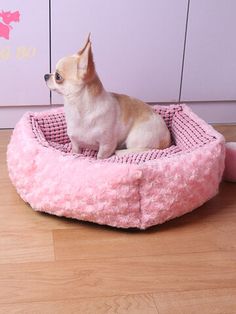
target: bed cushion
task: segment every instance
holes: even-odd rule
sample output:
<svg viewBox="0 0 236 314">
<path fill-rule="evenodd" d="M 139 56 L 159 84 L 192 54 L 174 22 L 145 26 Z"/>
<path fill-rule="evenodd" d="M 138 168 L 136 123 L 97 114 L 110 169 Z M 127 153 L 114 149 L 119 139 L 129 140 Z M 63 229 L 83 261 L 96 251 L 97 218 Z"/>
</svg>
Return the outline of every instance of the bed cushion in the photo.
<svg viewBox="0 0 236 314">
<path fill-rule="evenodd" d="M 134 153 L 123 156 L 115 156 L 102 160 L 97 160 L 95 151 L 83 150 L 82 154 L 73 154 L 71 150 L 71 144 L 66 132 L 66 124 L 63 108 L 37 113 L 26 113 L 18 123 L 13 133 L 8 149 L 7 156 L 9 175 L 18 192 L 24 201 L 30 204 L 33 209 L 52 214 L 124 228 L 133 227 L 143 229 L 166 221 L 182 215 L 200 206 L 212 197 L 216 195 L 224 168 L 225 151 L 224 146 L 224 138 L 210 126 L 198 117 L 186 105 L 170 105 L 168 106 L 153 106 L 153 110 L 162 115 L 171 133 L 172 139 L 172 146 L 163 150 L 151 150 L 141 153 Z"/>
</svg>

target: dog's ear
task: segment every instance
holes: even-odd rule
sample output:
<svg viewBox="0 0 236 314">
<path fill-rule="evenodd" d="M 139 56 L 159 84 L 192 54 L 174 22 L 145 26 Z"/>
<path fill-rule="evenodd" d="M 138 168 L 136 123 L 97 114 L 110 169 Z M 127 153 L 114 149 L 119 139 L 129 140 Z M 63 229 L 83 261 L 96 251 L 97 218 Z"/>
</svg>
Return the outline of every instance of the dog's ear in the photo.
<svg viewBox="0 0 236 314">
<path fill-rule="evenodd" d="M 89 34 L 85 45 L 78 53 L 79 57 L 78 66 L 78 70 L 81 76 L 81 73 L 83 77 L 88 79 L 94 72 L 95 68 L 92 51 L 90 37 L 90 32 Z"/>
<path fill-rule="evenodd" d="M 91 33 L 89 33 L 85 44 L 83 48 L 78 51 L 78 55 L 84 54 L 83 53 L 90 42 L 91 45 L 91 40 L 90 39 Z"/>
</svg>

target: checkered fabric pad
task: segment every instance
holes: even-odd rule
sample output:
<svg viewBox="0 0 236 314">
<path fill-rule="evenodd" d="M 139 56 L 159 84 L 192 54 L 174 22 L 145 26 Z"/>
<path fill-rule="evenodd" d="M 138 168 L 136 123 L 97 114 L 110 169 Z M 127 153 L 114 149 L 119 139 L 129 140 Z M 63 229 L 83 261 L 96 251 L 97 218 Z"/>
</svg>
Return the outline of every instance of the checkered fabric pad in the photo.
<svg viewBox="0 0 236 314">
<path fill-rule="evenodd" d="M 160 158 L 166 158 L 186 152 L 205 145 L 215 139 L 212 135 L 207 134 L 199 124 L 183 112 L 183 108 L 179 105 L 174 106 L 154 106 L 154 110 L 162 116 L 166 123 L 171 133 L 172 140 L 172 144 L 169 148 L 162 150 L 155 149 L 139 153 L 132 153 L 122 156 L 118 156 L 114 155 L 107 159 L 100 161 L 104 162 L 133 163 L 137 164 Z M 61 151 L 63 155 L 73 154 L 71 143 L 66 131 L 66 125 L 65 116 L 63 112 L 59 113 L 49 114 L 41 118 L 32 115 L 30 118 L 32 129 L 39 143 L 43 146 Z M 97 161 L 96 157 L 97 152 L 88 149 L 84 149 L 81 154 L 76 156 L 79 158 L 88 158 L 92 161 Z"/>
</svg>

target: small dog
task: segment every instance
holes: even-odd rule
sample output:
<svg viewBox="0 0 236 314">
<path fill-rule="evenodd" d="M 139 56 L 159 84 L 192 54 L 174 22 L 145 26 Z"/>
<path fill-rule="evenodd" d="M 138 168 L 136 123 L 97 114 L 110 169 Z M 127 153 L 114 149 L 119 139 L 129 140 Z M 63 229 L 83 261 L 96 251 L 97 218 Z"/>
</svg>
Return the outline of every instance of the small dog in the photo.
<svg viewBox="0 0 236 314">
<path fill-rule="evenodd" d="M 97 158 L 102 159 L 110 157 L 115 152 L 120 155 L 130 152 L 138 152 L 153 149 L 163 149 L 170 146 L 170 133 L 162 117 L 153 111 L 151 107 L 145 103 L 137 99 L 124 95 L 108 92 L 104 88 L 96 72 L 93 57 L 90 38 L 90 33 L 85 45 L 78 53 L 71 56 L 62 58 L 57 64 L 55 73 L 51 74 L 45 74 L 44 78 L 50 90 L 58 92 L 64 96 L 64 104 L 68 135 L 72 143 L 72 149 L 74 153 L 81 153 L 81 149 L 88 148 L 98 151 Z"/>
</svg>

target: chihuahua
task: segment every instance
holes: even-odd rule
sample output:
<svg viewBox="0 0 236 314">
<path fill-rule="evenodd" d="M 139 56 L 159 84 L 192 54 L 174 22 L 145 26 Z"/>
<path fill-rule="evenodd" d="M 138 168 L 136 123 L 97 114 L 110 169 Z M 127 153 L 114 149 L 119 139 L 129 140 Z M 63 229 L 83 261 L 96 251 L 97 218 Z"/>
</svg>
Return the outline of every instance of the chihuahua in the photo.
<svg viewBox="0 0 236 314">
<path fill-rule="evenodd" d="M 88 38 L 84 46 L 78 53 L 62 59 L 58 61 L 55 72 L 44 76 L 46 83 L 50 90 L 58 92 L 64 96 L 64 105 L 67 128 L 67 132 L 72 144 L 72 151 L 80 154 L 82 149 L 87 148 L 99 151 L 96 158 L 101 159 L 110 157 L 112 154 L 123 155 L 130 152 L 139 152 L 151 149 L 164 149 L 170 146 L 170 133 L 162 117 L 156 113 L 149 105 L 137 99 L 128 96 L 115 93 L 107 92 L 104 88 L 96 72 L 95 67 L 89 34 Z"/>
</svg>

